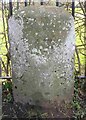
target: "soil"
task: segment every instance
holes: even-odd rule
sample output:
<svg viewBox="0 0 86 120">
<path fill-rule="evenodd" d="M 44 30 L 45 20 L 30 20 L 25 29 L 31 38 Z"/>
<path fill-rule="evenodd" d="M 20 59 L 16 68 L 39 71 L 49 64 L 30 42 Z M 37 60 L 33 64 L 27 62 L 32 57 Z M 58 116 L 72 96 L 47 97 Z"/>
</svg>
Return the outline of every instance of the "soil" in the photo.
<svg viewBox="0 0 86 120">
<path fill-rule="evenodd" d="M 28 103 L 24 105 L 25 104 L 17 103 L 13 102 L 15 103 L 4 103 L 3 101 L 2 113 L 3 113 L 2 117 L 3 119 L 1 120 L 4 120 L 6 117 L 6 119 L 8 118 L 12 119 L 13 118 L 27 118 L 31 119 L 29 118 L 39 119 L 46 118 L 44 119 L 49 118 L 49 119 L 53 118 L 56 118 L 61 119 L 59 118 L 64 118 L 68 119 L 72 117 L 69 113 L 69 115 L 67 114 L 65 114 L 64 109 L 63 111 L 61 107 L 59 110 L 56 106 L 55 110 L 54 108 L 51 108 L 47 109 L 49 108 L 44 108 L 39 106 L 29 105 Z M 71 110 L 70 113 L 72 112 Z"/>
</svg>

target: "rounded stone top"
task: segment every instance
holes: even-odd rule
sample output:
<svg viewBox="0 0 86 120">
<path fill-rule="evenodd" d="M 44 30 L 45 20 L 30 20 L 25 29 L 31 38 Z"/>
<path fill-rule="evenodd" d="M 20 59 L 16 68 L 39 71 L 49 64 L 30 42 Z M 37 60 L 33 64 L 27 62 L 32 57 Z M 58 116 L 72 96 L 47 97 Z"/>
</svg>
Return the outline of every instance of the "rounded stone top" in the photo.
<svg viewBox="0 0 86 120">
<path fill-rule="evenodd" d="M 34 39 L 32 41 L 37 41 L 42 43 L 43 42 L 47 41 L 51 44 L 52 41 L 54 41 L 58 42 L 65 41 L 66 38 L 69 32 L 72 27 L 73 25 L 74 27 L 74 22 L 73 18 L 70 13 L 66 12 L 68 11 L 65 11 L 63 7 L 61 8 L 54 6 L 29 6 L 17 11 L 14 16 L 11 17 L 9 21 L 9 25 L 10 24 L 13 24 L 13 27 L 15 27 L 14 22 L 15 22 L 20 26 L 22 27 L 23 35 L 24 38 L 29 39 L 29 44 L 32 44 L 30 39 Z M 12 25 L 11 25 L 10 30 L 12 27 Z M 16 28 L 18 27 L 16 24 Z M 52 37 L 52 40 L 51 39 Z"/>
<path fill-rule="evenodd" d="M 31 6 L 25 7 L 22 9 L 20 9 L 17 11 L 23 14 L 28 12 L 29 13 L 30 12 L 35 13 L 33 12 L 39 11 L 41 13 L 46 12 L 47 14 L 47 12 L 52 14 L 56 14 L 54 13 L 59 14 L 63 14 L 61 13 L 65 14 L 64 13 L 67 15 L 71 15 L 71 14 L 67 12 L 64 8 L 64 7 L 50 6 L 45 6 L 47 5 L 39 6 L 41 5 L 37 6 Z"/>
</svg>

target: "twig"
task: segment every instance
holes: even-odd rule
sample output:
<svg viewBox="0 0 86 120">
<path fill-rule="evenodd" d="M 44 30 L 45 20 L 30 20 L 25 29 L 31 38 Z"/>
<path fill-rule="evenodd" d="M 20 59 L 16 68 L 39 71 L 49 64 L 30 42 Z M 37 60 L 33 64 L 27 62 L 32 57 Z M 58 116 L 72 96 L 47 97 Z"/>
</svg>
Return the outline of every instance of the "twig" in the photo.
<svg viewBox="0 0 86 120">
<path fill-rule="evenodd" d="M 76 47 L 79 47 L 86 46 L 86 44 L 81 44 L 83 45 L 76 45 Z"/>
<path fill-rule="evenodd" d="M 5 29 L 6 29 L 5 26 L 4 13 L 4 5 L 2 1 L 2 13 L 3 25 L 3 29 L 5 34 L 4 34 L 6 45 L 7 50 L 8 50 L 8 46 L 6 38 L 6 34 Z"/>
<path fill-rule="evenodd" d="M 85 17 L 85 12 L 84 7 L 81 3 L 80 1 L 79 3 L 81 8 L 84 14 Z"/>
<path fill-rule="evenodd" d="M 75 47 L 75 51 L 77 56 L 78 62 L 79 73 L 81 73 L 80 61 L 79 55 L 77 49 L 76 45 Z"/>
</svg>

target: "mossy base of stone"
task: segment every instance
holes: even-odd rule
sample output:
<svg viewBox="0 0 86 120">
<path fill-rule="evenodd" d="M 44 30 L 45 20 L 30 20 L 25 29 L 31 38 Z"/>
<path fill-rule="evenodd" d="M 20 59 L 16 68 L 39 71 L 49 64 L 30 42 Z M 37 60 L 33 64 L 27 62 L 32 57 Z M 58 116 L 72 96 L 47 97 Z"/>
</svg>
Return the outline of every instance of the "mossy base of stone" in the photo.
<svg viewBox="0 0 86 120">
<path fill-rule="evenodd" d="M 63 106 L 64 102 L 61 106 L 57 106 L 54 108 L 46 108 L 39 106 L 29 105 L 28 103 L 26 104 L 22 104 L 18 102 L 19 103 L 15 103 L 15 101 L 13 104 L 9 103 L 4 103 L 3 106 L 3 111 L 2 109 L 3 114 L 2 118 L 35 118 L 33 119 L 38 118 L 72 118 L 73 114 L 71 107 L 71 103 L 70 105 L 65 105 L 65 109 Z"/>
</svg>

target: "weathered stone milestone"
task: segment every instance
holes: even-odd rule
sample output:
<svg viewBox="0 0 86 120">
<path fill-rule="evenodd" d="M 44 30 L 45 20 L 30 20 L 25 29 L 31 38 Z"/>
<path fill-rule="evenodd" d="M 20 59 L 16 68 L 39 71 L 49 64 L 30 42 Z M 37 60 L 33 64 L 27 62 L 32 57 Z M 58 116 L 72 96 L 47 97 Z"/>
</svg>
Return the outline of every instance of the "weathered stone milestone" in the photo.
<svg viewBox="0 0 86 120">
<path fill-rule="evenodd" d="M 72 100 L 73 94 L 74 80 L 73 82 L 74 61 L 74 52 L 75 46 L 74 48 L 75 40 L 74 21 L 72 16 L 62 8 L 55 7 L 49 6 L 38 6 L 36 7 L 30 6 L 20 10 L 13 16 L 9 19 L 9 28 L 10 46 L 10 50 L 12 63 L 13 75 L 12 80 L 13 78 L 13 89 L 14 97 L 15 101 L 23 103 L 27 103 L 35 105 L 46 105 L 43 103 L 49 102 L 49 103 L 54 105 L 55 100 L 59 104 L 63 101 L 67 102 L 68 103 Z"/>
</svg>

